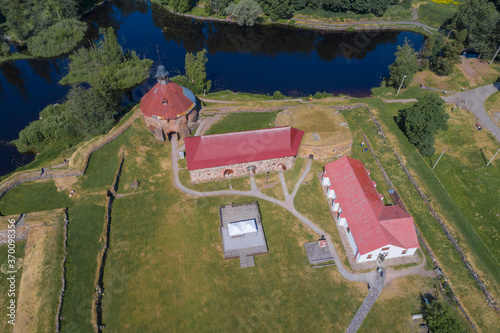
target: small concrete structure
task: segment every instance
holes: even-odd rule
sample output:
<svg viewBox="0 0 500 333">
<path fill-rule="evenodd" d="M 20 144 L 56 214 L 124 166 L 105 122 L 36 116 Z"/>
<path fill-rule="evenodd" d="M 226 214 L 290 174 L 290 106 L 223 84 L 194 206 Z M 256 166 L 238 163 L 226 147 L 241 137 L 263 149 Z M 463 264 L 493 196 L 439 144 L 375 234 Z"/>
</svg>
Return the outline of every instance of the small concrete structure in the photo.
<svg viewBox="0 0 500 333">
<path fill-rule="evenodd" d="M 333 261 L 334 259 L 328 246 L 323 246 L 324 243 L 326 243 L 326 240 L 318 240 L 320 241 L 309 242 L 304 244 L 309 261 L 311 265 L 321 264 L 329 261 Z"/>
<path fill-rule="evenodd" d="M 220 207 L 220 233 L 222 237 L 223 249 L 225 259 L 240 257 L 240 268 L 255 266 L 254 255 L 263 254 L 267 254 L 268 250 L 261 219 L 259 207 L 257 202 L 248 202 L 245 203 L 225 205 Z"/>
</svg>

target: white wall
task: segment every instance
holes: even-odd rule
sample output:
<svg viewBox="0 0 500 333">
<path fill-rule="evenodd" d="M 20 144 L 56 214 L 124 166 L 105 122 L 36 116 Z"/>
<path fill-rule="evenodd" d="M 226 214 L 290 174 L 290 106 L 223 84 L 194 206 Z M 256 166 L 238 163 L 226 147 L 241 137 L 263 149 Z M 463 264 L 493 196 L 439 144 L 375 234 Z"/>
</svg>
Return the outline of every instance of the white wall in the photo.
<svg viewBox="0 0 500 333">
<path fill-rule="evenodd" d="M 413 255 L 415 252 L 417 248 L 412 248 L 407 250 L 406 254 L 402 254 L 402 252 L 406 249 L 391 245 L 387 245 L 371 252 L 363 255 L 360 255 L 356 258 L 358 263 L 369 261 L 376 260 L 379 254 L 382 253 L 387 253 L 386 258 L 388 259 L 401 257 Z M 384 247 L 389 247 L 389 251 L 382 251 L 382 248 L 386 248 Z M 373 256 L 369 259 L 367 259 L 368 255 L 372 254 L 371 255 Z"/>
<path fill-rule="evenodd" d="M 344 219 L 345 224 L 344 226 L 347 236 L 349 242 L 355 256 L 357 255 L 358 251 L 358 249 L 352 235 L 352 232 L 349 232 L 347 231 L 348 223 L 347 223 L 345 218 L 340 218 L 343 219 Z"/>
<path fill-rule="evenodd" d="M 325 186 L 331 186 L 331 184 L 330 179 L 325 175 L 327 174 L 323 174 L 322 185 Z"/>
</svg>

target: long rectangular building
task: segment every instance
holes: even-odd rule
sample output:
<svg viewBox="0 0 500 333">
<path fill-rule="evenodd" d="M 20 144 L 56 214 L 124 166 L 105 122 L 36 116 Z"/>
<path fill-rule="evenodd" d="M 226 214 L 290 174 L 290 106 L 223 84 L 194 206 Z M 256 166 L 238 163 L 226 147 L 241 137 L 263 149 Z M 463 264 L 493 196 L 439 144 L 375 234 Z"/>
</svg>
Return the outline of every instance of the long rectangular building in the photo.
<svg viewBox="0 0 500 333">
<path fill-rule="evenodd" d="M 413 255 L 419 246 L 413 219 L 407 212 L 398 206 L 384 206 L 383 197 L 375 188 L 376 184 L 371 179 L 368 171 L 362 162 L 350 157 L 342 157 L 324 167 L 322 185 L 327 186 L 327 196 L 333 200 L 331 208 L 335 215 L 337 224 L 344 228 L 351 247 L 358 263 L 377 259 L 379 255 L 389 258 L 394 258 Z"/>
<path fill-rule="evenodd" d="M 251 173 L 259 173 L 292 169 L 304 132 L 292 127 L 276 127 L 264 129 L 193 137 L 185 138 L 187 166 L 190 173 L 191 181 L 196 183 L 219 180 L 247 175 Z"/>
</svg>

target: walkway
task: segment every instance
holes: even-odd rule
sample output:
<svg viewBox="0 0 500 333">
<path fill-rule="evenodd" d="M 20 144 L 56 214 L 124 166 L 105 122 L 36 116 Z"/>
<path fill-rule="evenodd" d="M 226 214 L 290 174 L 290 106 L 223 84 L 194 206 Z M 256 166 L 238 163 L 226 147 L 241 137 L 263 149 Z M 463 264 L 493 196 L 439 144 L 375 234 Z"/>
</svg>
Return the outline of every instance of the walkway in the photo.
<svg viewBox="0 0 500 333">
<path fill-rule="evenodd" d="M 365 299 L 352 320 L 345 333 L 355 333 L 360 327 L 366 316 L 382 291 L 384 285 L 385 275 L 385 270 L 386 269 L 382 268 L 382 274 L 377 274 L 374 283 L 370 286 L 370 290 L 367 297 Z"/>
<path fill-rule="evenodd" d="M 333 29 L 341 27 L 347 27 L 368 25 L 372 28 L 376 25 L 375 27 L 398 27 L 402 28 L 406 26 L 413 26 L 420 27 L 427 30 L 439 31 L 439 29 L 428 26 L 418 21 L 384 21 L 372 20 L 351 22 L 339 23 L 330 23 L 324 22 L 305 19 L 298 17 L 293 17 L 297 24 L 304 26 L 302 23 L 310 24 L 314 27 L 323 27 Z M 428 32 L 432 33 L 431 31 Z"/>
<path fill-rule="evenodd" d="M 340 260 L 336 250 L 328 234 L 302 215 L 295 209 L 293 201 L 296 194 L 300 186 L 311 169 L 312 160 L 307 160 L 306 169 L 295 186 L 292 194 L 288 194 L 286 184 L 283 173 L 279 173 L 286 200 L 282 201 L 268 196 L 259 191 L 256 184 L 253 176 L 251 176 L 251 191 L 226 190 L 206 192 L 199 192 L 186 188 L 180 181 L 178 173 L 179 171 L 178 163 L 179 155 L 179 149 L 177 145 L 177 139 L 174 137 L 171 142 L 172 146 L 172 156 L 171 154 L 175 181 L 175 186 L 184 193 L 197 197 L 222 196 L 240 196 L 255 197 L 278 205 L 286 209 L 295 216 L 320 237 L 324 235 L 327 241 L 330 250 L 334 258 L 334 261 L 341 275 L 348 280 L 367 283 L 373 283 L 376 273 L 372 272 L 360 274 L 355 274 L 350 272 L 345 268 Z"/>
</svg>

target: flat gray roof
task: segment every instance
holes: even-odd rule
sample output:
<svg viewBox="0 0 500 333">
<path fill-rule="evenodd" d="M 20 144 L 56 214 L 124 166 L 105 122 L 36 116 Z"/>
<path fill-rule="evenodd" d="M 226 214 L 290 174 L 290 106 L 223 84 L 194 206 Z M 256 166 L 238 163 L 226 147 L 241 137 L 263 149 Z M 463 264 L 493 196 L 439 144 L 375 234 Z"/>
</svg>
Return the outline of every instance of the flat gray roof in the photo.
<svg viewBox="0 0 500 333">
<path fill-rule="evenodd" d="M 263 254 L 268 252 L 267 244 L 262 224 L 258 203 L 256 202 L 249 202 L 247 203 L 226 205 L 220 207 L 220 217 L 221 223 L 220 228 L 225 258 L 243 257 L 258 254 Z M 246 234 L 242 236 L 234 237 L 229 236 L 228 224 L 235 222 L 243 221 L 255 219 L 257 228 L 257 232 Z"/>
</svg>

